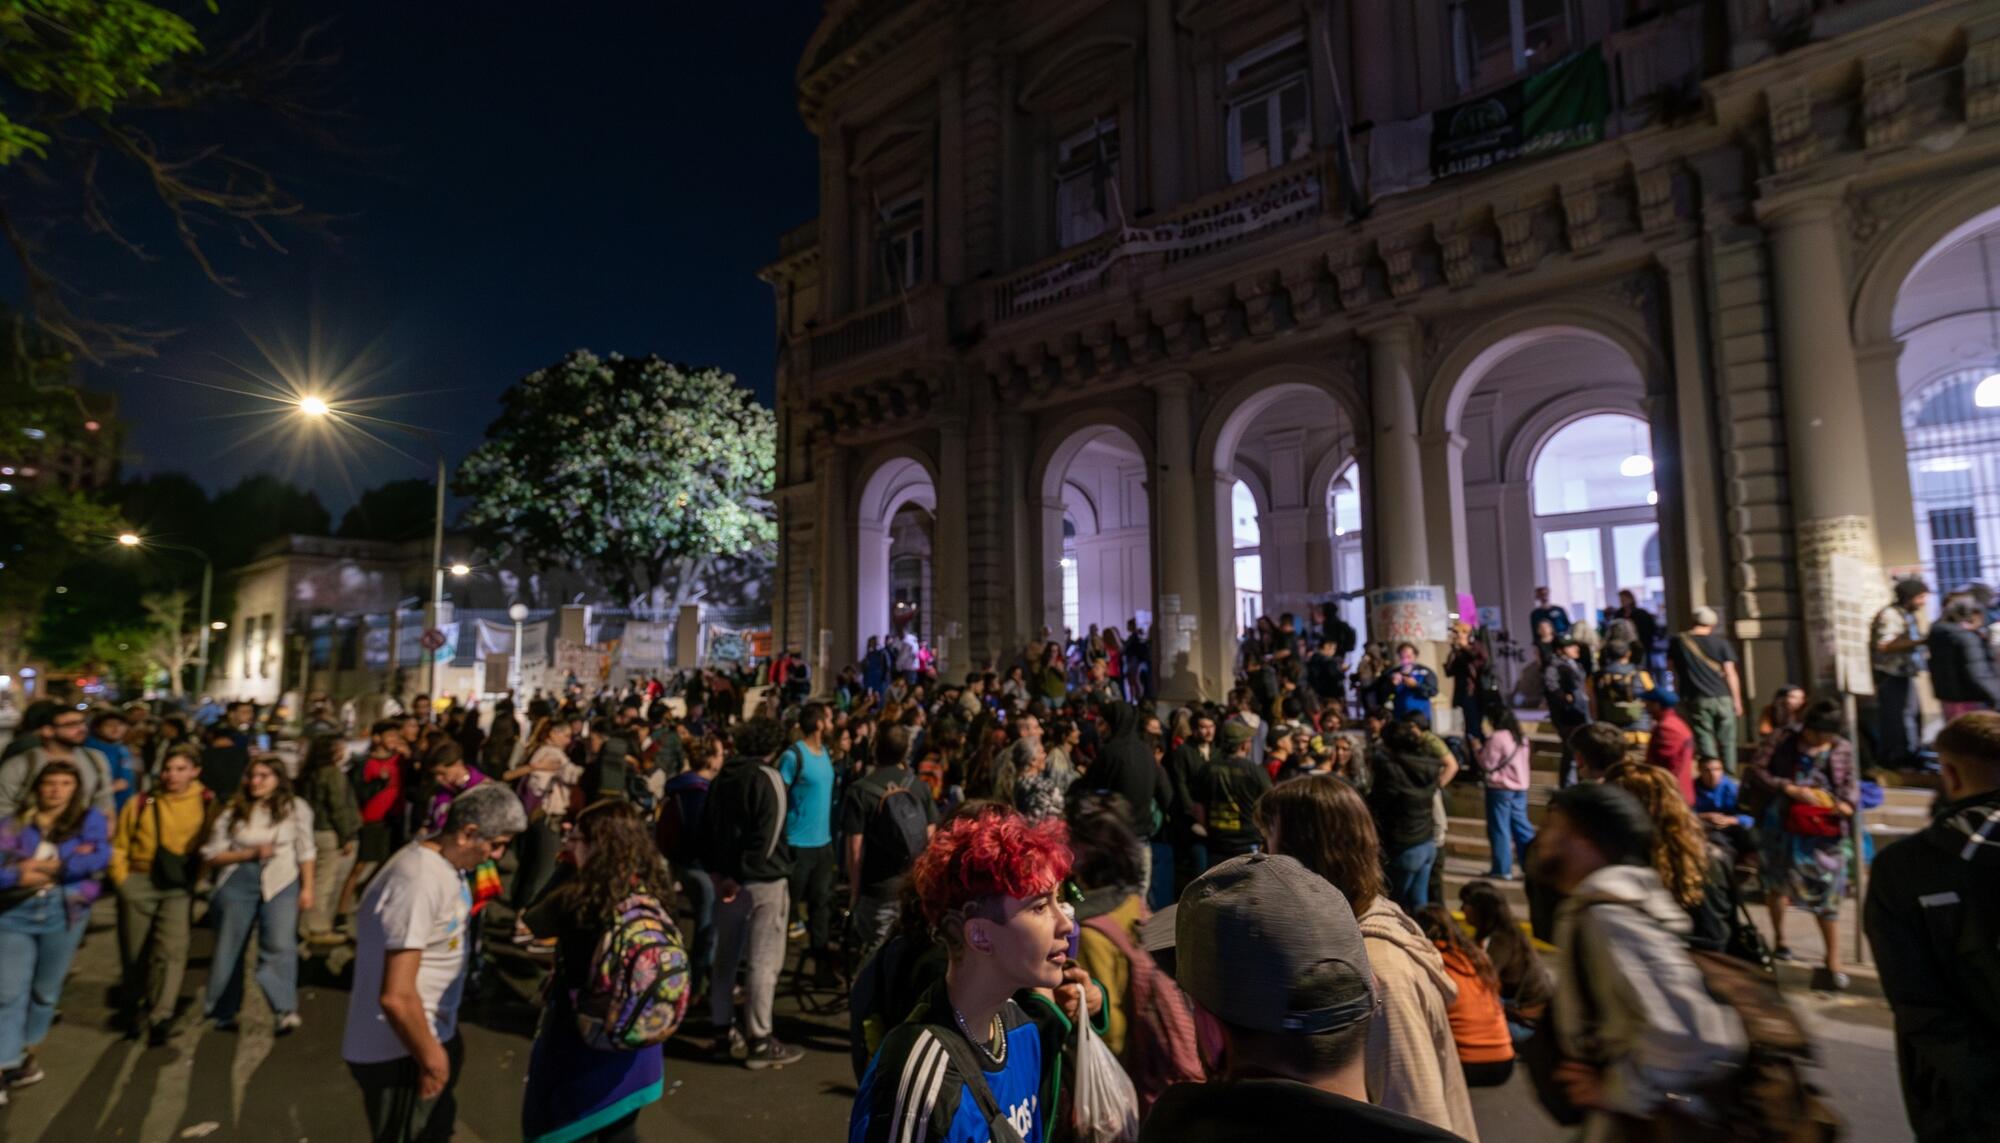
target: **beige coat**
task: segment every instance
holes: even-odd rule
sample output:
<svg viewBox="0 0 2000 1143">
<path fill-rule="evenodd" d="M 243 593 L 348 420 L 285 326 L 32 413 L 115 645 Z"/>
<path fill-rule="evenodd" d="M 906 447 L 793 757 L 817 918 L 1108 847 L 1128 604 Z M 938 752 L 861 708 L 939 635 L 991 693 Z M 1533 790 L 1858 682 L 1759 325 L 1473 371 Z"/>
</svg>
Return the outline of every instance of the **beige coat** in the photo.
<svg viewBox="0 0 2000 1143">
<path fill-rule="evenodd" d="M 1366 1083 L 1369 1102 L 1419 1119 L 1476 1143 L 1479 1138 L 1447 1011 L 1458 990 L 1445 971 L 1440 953 L 1411 918 L 1389 899 L 1379 896 L 1358 919 L 1376 981 L 1378 1003 L 1369 1034 L 1366 1053 Z"/>
</svg>

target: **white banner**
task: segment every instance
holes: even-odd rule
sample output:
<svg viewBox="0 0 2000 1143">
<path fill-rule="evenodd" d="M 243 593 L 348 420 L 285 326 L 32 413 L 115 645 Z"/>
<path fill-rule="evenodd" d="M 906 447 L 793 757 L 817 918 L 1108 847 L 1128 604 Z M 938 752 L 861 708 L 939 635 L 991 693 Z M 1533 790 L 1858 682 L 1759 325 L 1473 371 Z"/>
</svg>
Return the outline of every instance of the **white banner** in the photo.
<svg viewBox="0 0 2000 1143">
<path fill-rule="evenodd" d="M 674 625 L 670 623 L 632 621 L 625 624 L 620 643 L 620 664 L 625 667 L 641 669 L 666 667 L 668 660 L 668 653 Z"/>
<path fill-rule="evenodd" d="M 1798 525 L 1798 561 L 1807 635 L 1815 650 L 1816 684 L 1856 695 L 1874 694 L 1869 651 L 1869 629 L 1873 614 L 1887 593 L 1890 583 L 1877 565 L 1872 523 L 1862 516 L 1841 516 L 1804 521 Z"/>
<path fill-rule="evenodd" d="M 1318 210 L 1321 199 L 1319 178 L 1310 175 L 1302 180 L 1281 182 L 1213 214 L 1148 226 L 1126 227 L 1113 242 L 1057 264 L 1021 284 L 1010 294 L 1009 305 L 1015 308 L 1032 305 L 1070 290 L 1107 271 L 1111 264 L 1125 257 L 1146 253 L 1180 251 L 1242 237 Z"/>
</svg>

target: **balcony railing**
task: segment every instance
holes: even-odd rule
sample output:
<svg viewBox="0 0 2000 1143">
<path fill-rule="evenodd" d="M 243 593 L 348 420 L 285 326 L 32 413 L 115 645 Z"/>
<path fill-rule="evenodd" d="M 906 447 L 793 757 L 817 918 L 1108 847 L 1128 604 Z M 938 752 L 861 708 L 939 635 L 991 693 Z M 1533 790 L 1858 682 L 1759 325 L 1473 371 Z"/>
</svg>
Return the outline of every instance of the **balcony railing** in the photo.
<svg viewBox="0 0 2000 1143">
<path fill-rule="evenodd" d="M 809 344 L 809 366 L 814 371 L 824 370 L 845 361 L 899 342 L 907 332 L 907 302 L 899 297 L 846 318 L 830 329 L 813 335 Z"/>
<path fill-rule="evenodd" d="M 1038 262 L 998 281 L 990 290 L 992 319 L 1008 321 L 1104 289 L 1113 272 L 1136 273 L 1190 260 L 1323 217 L 1334 209 L 1331 150 L 1198 199 L 1164 216 L 1138 222 Z M 1119 263 L 1136 263 L 1133 269 L 1115 271 Z"/>
</svg>

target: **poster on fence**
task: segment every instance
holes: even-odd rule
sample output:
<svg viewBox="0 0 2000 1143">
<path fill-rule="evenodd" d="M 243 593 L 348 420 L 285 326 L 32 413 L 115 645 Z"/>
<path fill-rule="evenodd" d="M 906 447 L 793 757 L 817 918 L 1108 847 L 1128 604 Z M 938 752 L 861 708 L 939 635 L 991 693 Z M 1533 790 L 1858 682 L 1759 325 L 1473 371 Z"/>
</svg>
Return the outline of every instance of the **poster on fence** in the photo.
<svg viewBox="0 0 2000 1143">
<path fill-rule="evenodd" d="M 669 660 L 669 647 L 674 625 L 670 623 L 632 621 L 626 623 L 620 641 L 620 665 L 632 669 L 657 669 L 666 667 Z"/>
<path fill-rule="evenodd" d="M 608 677 L 608 659 L 601 651 L 586 644 L 559 638 L 556 642 L 554 673 L 559 677 L 566 679 L 572 676 L 582 683 L 589 684 L 602 681 Z"/>
<path fill-rule="evenodd" d="M 1378 590 L 1369 593 L 1369 639 L 1378 642 L 1442 642 L 1448 639 L 1448 609 L 1446 588 L 1438 585 L 1416 585 Z"/>
</svg>

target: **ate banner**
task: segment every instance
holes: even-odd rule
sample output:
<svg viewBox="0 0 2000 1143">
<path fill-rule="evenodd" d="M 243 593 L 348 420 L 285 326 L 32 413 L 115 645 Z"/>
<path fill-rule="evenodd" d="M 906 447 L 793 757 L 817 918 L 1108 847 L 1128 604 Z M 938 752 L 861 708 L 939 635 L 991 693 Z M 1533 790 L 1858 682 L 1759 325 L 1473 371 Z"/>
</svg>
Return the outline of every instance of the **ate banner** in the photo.
<svg viewBox="0 0 2000 1143">
<path fill-rule="evenodd" d="M 1607 68 L 1600 48 L 1595 44 L 1490 94 L 1410 120 L 1380 125 L 1370 135 L 1371 194 L 1377 197 L 1415 189 L 1437 180 L 1479 171 L 1505 162 L 1587 146 L 1602 140 L 1609 103 Z"/>
</svg>

